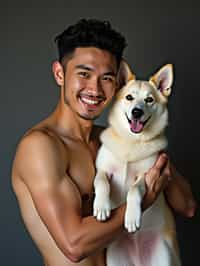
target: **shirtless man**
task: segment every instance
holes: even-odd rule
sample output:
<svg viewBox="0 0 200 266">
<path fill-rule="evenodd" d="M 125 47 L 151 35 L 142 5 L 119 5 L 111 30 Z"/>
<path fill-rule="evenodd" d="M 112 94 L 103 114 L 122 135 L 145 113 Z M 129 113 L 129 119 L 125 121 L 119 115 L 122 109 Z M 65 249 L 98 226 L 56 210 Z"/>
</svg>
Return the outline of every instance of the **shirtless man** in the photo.
<svg viewBox="0 0 200 266">
<path fill-rule="evenodd" d="M 124 205 L 113 211 L 111 219 L 106 222 L 98 222 L 92 215 L 93 187 L 93 179 L 95 175 L 95 168 L 94 164 L 99 144 L 98 138 L 101 128 L 93 125 L 93 121 L 103 110 L 112 99 L 117 89 L 117 74 L 119 64 L 125 44 L 125 39 L 118 33 L 111 29 L 109 23 L 92 20 L 81 20 L 57 37 L 60 60 L 53 63 L 53 72 L 55 79 L 61 90 L 60 99 L 54 113 L 27 132 L 18 146 L 13 166 L 12 179 L 13 188 L 17 197 L 24 222 L 29 232 L 40 251 L 46 266 L 68 266 L 76 264 L 83 266 L 105 266 L 104 255 L 104 248 L 111 241 L 123 230 L 123 222 L 125 209 Z M 166 195 L 169 202 L 174 209 L 188 216 L 192 216 L 194 212 L 192 195 L 189 186 L 170 164 L 166 155 L 162 154 L 152 169 L 146 175 L 147 192 L 143 201 L 143 209 L 147 208 L 155 200 L 161 189 L 165 186 Z M 166 185 L 169 175 L 173 179 Z"/>
</svg>

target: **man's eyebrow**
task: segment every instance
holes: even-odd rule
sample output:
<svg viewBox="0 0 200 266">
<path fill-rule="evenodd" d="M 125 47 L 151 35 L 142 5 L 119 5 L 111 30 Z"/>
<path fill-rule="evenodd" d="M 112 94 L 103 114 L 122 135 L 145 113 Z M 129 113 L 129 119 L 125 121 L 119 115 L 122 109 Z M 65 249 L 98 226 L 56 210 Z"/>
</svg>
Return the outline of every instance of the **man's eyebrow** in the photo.
<svg viewBox="0 0 200 266">
<path fill-rule="evenodd" d="M 88 66 L 83 64 L 81 64 L 74 67 L 77 69 L 81 69 L 89 71 L 94 71 L 94 68 Z M 116 73 L 113 71 L 109 71 L 102 74 L 105 76 L 105 75 L 116 76 Z"/>
<path fill-rule="evenodd" d="M 81 69 L 89 71 L 93 71 L 94 69 L 91 67 L 84 65 L 85 64 L 82 64 L 78 65 L 74 68 Z"/>
<path fill-rule="evenodd" d="M 116 76 L 116 73 L 114 71 L 110 71 L 103 74 L 103 75 Z"/>
</svg>

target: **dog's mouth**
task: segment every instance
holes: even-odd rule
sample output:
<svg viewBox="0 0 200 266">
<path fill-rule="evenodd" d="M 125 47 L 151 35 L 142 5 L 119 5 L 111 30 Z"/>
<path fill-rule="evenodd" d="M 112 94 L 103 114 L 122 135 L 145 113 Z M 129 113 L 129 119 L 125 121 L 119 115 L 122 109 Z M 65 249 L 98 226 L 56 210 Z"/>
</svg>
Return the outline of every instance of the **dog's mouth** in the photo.
<svg viewBox="0 0 200 266">
<path fill-rule="evenodd" d="M 151 116 L 148 117 L 145 121 L 141 121 L 140 118 L 135 118 L 129 119 L 127 114 L 126 113 L 126 117 L 130 126 L 131 131 L 134 133 L 141 133 L 144 127 L 149 120 L 150 120 Z"/>
</svg>

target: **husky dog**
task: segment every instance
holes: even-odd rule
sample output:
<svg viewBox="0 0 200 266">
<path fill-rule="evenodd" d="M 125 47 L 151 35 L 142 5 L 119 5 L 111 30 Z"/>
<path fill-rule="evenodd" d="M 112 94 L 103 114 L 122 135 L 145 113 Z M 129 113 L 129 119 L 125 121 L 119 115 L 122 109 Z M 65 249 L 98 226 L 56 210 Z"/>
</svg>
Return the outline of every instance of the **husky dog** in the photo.
<svg viewBox="0 0 200 266">
<path fill-rule="evenodd" d="M 125 85 L 120 90 L 117 95 L 109 116 L 109 127 L 103 131 L 101 137 L 102 145 L 98 153 L 96 164 L 97 172 L 94 182 L 95 191 L 94 210 L 94 215 L 98 220 L 103 221 L 109 218 L 111 209 L 116 208 L 126 201 L 126 208 L 124 225 L 126 229 L 114 242 L 109 245 L 107 252 L 107 266 L 181 266 L 179 256 L 174 219 L 170 210 L 165 201 L 163 193 L 160 194 L 154 204 L 143 213 L 141 210 L 141 202 L 145 192 L 145 183 L 144 178 L 145 174 L 153 165 L 158 157 L 159 152 L 167 147 L 167 141 L 164 133 L 168 120 L 167 101 L 170 94 L 173 80 L 173 72 L 172 65 L 168 64 L 163 67 L 147 81 L 136 80 L 135 76 L 131 71 L 125 61 L 122 61 L 119 72 L 121 77 L 123 77 Z"/>
</svg>

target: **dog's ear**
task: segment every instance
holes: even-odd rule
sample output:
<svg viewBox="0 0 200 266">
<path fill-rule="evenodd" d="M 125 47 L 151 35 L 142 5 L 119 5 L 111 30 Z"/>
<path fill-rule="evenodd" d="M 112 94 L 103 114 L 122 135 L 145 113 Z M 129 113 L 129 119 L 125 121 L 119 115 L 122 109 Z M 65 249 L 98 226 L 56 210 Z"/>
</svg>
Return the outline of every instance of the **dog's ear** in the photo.
<svg viewBox="0 0 200 266">
<path fill-rule="evenodd" d="M 168 97 L 171 93 L 171 88 L 173 81 L 173 68 L 172 64 L 168 64 L 164 66 L 159 70 L 159 71 L 150 78 L 150 81 L 154 83 L 159 91 L 165 96 Z"/>
<path fill-rule="evenodd" d="M 136 78 L 134 74 L 131 70 L 127 62 L 123 59 L 122 59 L 120 63 L 119 70 L 118 69 L 117 79 L 118 87 L 119 89 L 123 87 L 129 80 L 135 80 Z"/>
</svg>

